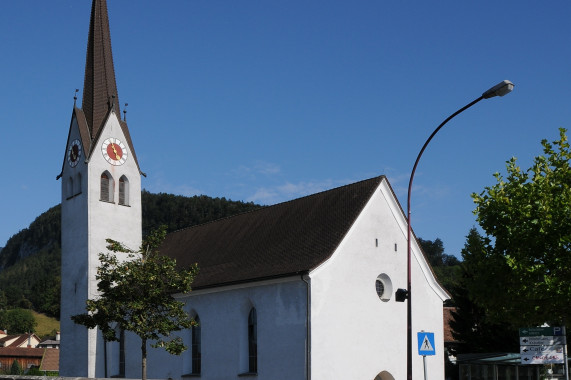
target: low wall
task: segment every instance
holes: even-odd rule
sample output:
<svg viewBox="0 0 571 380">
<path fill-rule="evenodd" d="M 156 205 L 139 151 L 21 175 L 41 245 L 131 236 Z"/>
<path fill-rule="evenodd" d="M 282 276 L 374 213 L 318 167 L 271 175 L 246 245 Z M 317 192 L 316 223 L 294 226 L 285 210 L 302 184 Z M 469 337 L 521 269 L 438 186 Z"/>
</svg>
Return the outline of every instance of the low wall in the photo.
<svg viewBox="0 0 571 380">
<path fill-rule="evenodd" d="M 95 378 L 73 377 L 69 377 L 47 376 L 35 376 L 19 375 L 21 376 L 13 375 L 0 375 L 0 379 L 5 380 L 109 380 L 109 378 L 103 378 L 99 379 Z M 138 380 L 136 379 L 126 379 L 122 378 L 121 380 Z M 150 380 L 159 380 L 157 379 L 147 379 Z"/>
</svg>

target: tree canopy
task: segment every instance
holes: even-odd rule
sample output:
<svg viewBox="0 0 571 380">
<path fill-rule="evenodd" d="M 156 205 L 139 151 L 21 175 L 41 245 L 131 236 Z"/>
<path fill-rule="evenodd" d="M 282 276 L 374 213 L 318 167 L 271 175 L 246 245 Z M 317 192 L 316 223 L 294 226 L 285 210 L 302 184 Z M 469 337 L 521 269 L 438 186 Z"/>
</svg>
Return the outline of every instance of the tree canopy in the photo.
<svg viewBox="0 0 571 380">
<path fill-rule="evenodd" d="M 87 300 L 86 313 L 71 317 L 74 322 L 90 328 L 99 328 L 107 342 L 120 340 L 120 330 L 134 332 L 141 340 L 142 364 L 142 379 L 146 379 L 146 357 L 147 341 L 154 347 L 160 347 L 172 354 L 180 354 L 186 349 L 180 337 L 174 337 L 170 333 L 192 327 L 195 323 L 183 309 L 184 303 L 177 300 L 172 296 L 176 293 L 187 293 L 191 291 L 191 284 L 197 272 L 197 266 L 182 269 L 178 268 L 174 259 L 162 255 L 156 250 L 166 235 L 166 226 L 150 233 L 144 241 L 139 251 L 135 252 L 126 248 L 120 243 L 111 239 L 107 240 L 109 253 L 99 255 L 101 264 L 97 271 L 98 291 L 98 298 Z M 123 252 L 127 257 L 119 257 Z"/>
<path fill-rule="evenodd" d="M 522 324 L 560 323 L 571 318 L 571 239 L 571 152 L 565 129 L 560 128 L 560 139 L 551 143 L 542 139 L 543 155 L 536 156 L 530 169 L 522 170 L 514 157 L 506 162 L 507 175 L 505 179 L 499 172 L 494 175 L 497 183 L 484 189 L 480 194 L 472 194 L 476 207 L 477 220 L 486 235 L 485 242 L 480 250 L 471 254 L 479 256 L 473 258 L 486 274 L 479 287 L 475 285 L 472 290 L 477 303 L 486 307 L 488 312 L 500 319 Z"/>
<path fill-rule="evenodd" d="M 37 324 L 33 315 L 31 311 L 26 309 L 13 309 L 11 310 L 0 310 L 0 328 L 7 330 L 9 334 L 16 334 L 31 333 L 35 332 L 35 328 Z"/>
<path fill-rule="evenodd" d="M 518 329 L 503 321 L 495 321 L 489 318 L 488 309 L 474 302 L 474 294 L 481 293 L 484 289 L 490 293 L 502 291 L 497 286 L 497 282 L 494 278 L 496 274 L 486 258 L 490 245 L 489 239 L 482 236 L 476 229 L 472 228 L 469 233 L 462 254 L 463 260 L 460 266 L 460 275 L 457 283 L 450 285 L 448 289 L 453 295 L 454 306 L 456 307 L 452 313 L 454 319 L 450 323 L 454 338 L 461 343 L 452 349 L 454 354 L 484 352 L 513 352 L 519 349 Z"/>
</svg>

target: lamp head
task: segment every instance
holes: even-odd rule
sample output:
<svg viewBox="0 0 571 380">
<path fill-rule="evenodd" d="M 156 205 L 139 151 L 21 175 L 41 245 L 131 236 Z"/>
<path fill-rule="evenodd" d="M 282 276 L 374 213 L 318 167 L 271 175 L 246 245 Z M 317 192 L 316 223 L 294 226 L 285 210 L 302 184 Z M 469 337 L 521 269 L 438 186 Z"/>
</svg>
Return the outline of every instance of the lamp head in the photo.
<svg viewBox="0 0 571 380">
<path fill-rule="evenodd" d="M 514 86 L 512 82 L 508 80 L 505 80 L 489 89 L 485 92 L 482 94 L 482 98 L 486 99 L 491 98 L 497 96 L 503 96 L 509 93 L 513 90 Z"/>
</svg>

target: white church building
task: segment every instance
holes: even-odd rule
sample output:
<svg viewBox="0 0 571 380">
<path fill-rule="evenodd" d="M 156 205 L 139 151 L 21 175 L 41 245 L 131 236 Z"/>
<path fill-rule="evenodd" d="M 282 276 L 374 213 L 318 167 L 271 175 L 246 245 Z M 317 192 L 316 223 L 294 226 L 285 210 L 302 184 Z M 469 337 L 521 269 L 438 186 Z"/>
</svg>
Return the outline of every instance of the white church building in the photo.
<svg viewBox="0 0 571 380">
<path fill-rule="evenodd" d="M 407 220 L 386 177 L 379 176 L 298 199 L 171 233 L 161 247 L 161 253 L 173 257 L 182 266 L 197 263 L 200 271 L 189 294 L 175 295 L 185 302 L 187 312 L 199 322 L 199 326 L 179 333 L 189 349 L 179 356 L 172 356 L 162 350 L 149 348 L 148 377 L 160 379 L 198 378 L 208 380 L 255 378 L 261 380 L 399 380 L 407 377 L 407 303 L 395 300 L 396 289 L 407 287 Z M 112 238 L 132 247 L 139 246 L 142 238 L 141 173 L 127 124 L 121 117 L 113 64 L 106 0 L 93 0 L 81 109 L 74 105 L 60 178 L 62 190 L 62 281 L 60 376 L 72 377 L 117 377 L 136 378 L 140 376 L 140 340 L 128 334 L 121 342 L 105 343 L 99 332 L 73 323 L 69 316 L 85 312 L 85 300 L 97 296 L 96 272 L 99 252 L 106 252 L 106 238 Z M 417 354 L 416 332 L 434 332 L 436 354 L 425 359 L 430 380 L 444 380 L 443 303 L 449 296 L 439 283 L 415 239 L 412 243 L 412 279 L 414 298 L 412 305 L 413 357 L 413 379 L 423 377 L 423 357 Z"/>
</svg>

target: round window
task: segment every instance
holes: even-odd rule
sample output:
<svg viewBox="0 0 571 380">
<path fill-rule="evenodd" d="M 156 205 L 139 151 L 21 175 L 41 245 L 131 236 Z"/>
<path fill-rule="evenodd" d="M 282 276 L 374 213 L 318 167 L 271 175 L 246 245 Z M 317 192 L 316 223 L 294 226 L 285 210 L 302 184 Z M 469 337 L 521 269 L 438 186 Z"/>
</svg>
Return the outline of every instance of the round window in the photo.
<svg viewBox="0 0 571 380">
<path fill-rule="evenodd" d="M 382 301 L 386 302 L 390 300 L 392 293 L 392 283 L 388 275 L 383 273 L 379 275 L 376 279 L 375 284 L 376 291 L 378 296 Z"/>
</svg>

